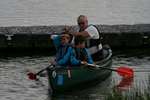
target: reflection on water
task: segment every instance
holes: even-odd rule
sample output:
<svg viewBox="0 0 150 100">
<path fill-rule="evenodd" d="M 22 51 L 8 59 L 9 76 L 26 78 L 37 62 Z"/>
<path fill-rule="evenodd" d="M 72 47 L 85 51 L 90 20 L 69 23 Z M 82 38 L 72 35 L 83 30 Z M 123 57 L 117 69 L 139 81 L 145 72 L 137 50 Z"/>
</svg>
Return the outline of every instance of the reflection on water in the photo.
<svg viewBox="0 0 150 100">
<path fill-rule="evenodd" d="M 30 56 L 26 56 L 22 57 L 10 57 L 0 58 L 0 96 L 1 100 L 46 100 L 50 99 L 48 95 L 48 85 L 47 78 L 43 77 L 38 78 L 41 80 L 37 81 L 33 81 L 28 79 L 27 75 L 26 75 L 28 70 L 31 70 L 36 72 L 48 66 L 49 62 L 52 57 L 42 56 L 36 56 L 28 57 Z M 83 98 L 93 100 L 101 99 L 102 100 L 110 94 L 111 94 L 114 89 L 118 91 L 118 92 L 122 92 L 126 94 L 130 94 L 131 96 L 131 91 L 133 94 L 135 90 L 142 91 L 140 92 L 144 93 L 150 89 L 150 66 L 149 68 L 150 62 L 150 57 L 148 56 L 139 57 L 135 56 L 131 56 L 127 57 L 126 55 L 117 55 L 113 57 L 113 68 L 116 68 L 120 66 L 129 66 L 129 68 L 133 68 L 134 72 L 134 77 L 130 79 L 125 79 L 120 76 L 115 72 L 112 72 L 112 74 L 108 79 L 97 85 L 92 87 L 64 95 L 60 95 L 55 97 L 54 99 L 63 100 L 74 98 L 79 100 L 83 100 Z"/>
<path fill-rule="evenodd" d="M 121 92 L 121 91 L 125 91 L 129 89 L 131 86 L 132 88 L 133 83 L 133 79 L 135 78 L 131 77 L 128 77 L 126 78 L 122 78 L 120 82 L 116 85 L 116 89 Z"/>
</svg>

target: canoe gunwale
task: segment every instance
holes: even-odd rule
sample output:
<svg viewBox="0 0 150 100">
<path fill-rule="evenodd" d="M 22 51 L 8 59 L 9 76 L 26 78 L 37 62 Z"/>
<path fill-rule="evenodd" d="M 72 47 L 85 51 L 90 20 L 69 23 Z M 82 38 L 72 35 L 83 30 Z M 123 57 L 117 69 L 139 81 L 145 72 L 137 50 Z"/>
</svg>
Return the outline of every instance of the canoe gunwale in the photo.
<svg viewBox="0 0 150 100">
<path fill-rule="evenodd" d="M 69 67 L 71 66 L 65 67 L 67 66 L 63 67 L 56 67 L 55 64 L 53 68 L 50 68 L 50 70 L 66 70 L 71 69 L 69 70 L 78 69 L 80 67 L 87 68 L 85 67 L 89 68 L 90 68 L 90 66 L 88 67 L 88 65 L 75 66 Z M 110 60 L 112 56 L 112 52 L 110 48 L 109 51 L 108 49 L 109 55 L 106 57 L 104 57 L 106 58 L 99 61 L 97 61 L 94 63 L 102 66 L 103 66 L 103 64 L 107 62 L 108 60 L 109 62 L 109 58 Z M 96 66 L 95 68 L 97 69 Z"/>
</svg>

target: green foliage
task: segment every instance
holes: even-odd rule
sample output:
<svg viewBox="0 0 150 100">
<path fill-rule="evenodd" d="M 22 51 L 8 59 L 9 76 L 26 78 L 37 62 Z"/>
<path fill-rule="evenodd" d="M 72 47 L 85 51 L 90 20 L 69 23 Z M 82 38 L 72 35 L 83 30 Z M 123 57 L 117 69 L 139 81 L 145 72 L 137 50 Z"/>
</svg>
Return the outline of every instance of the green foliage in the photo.
<svg viewBox="0 0 150 100">
<path fill-rule="evenodd" d="M 127 93 L 131 95 L 124 94 L 120 92 L 118 92 L 114 89 L 112 93 L 106 97 L 106 100 L 150 100 L 150 93 L 148 91 L 144 91 L 144 93 L 141 92 L 137 90 L 131 92 L 130 90 L 129 92 Z"/>
</svg>

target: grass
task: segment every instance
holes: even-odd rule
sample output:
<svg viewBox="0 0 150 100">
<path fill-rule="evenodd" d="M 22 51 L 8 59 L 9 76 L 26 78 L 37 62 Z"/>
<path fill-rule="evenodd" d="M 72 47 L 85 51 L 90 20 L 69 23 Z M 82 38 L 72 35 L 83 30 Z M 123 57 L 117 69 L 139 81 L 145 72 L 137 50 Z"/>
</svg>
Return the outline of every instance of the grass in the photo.
<svg viewBox="0 0 150 100">
<path fill-rule="evenodd" d="M 139 90 L 129 91 L 127 92 L 129 93 L 125 93 L 125 94 L 121 92 L 119 92 L 114 89 L 112 93 L 106 97 L 106 100 L 150 100 L 150 95 L 149 91 L 144 91 L 144 93 L 140 92 Z"/>
</svg>

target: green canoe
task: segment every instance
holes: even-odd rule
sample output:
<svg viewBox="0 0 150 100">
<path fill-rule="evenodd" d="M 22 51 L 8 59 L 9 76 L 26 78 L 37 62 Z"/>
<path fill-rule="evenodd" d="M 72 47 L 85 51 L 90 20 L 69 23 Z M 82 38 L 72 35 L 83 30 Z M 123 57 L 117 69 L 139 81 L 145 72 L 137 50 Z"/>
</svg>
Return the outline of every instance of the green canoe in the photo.
<svg viewBox="0 0 150 100">
<path fill-rule="evenodd" d="M 111 73 L 111 71 L 106 69 L 93 67 L 89 66 L 81 65 L 83 66 L 73 66 L 62 68 L 48 68 L 47 70 L 49 83 L 50 89 L 51 89 L 53 93 L 64 93 L 69 91 L 69 92 L 75 89 L 80 89 L 78 88 L 84 87 L 93 83 L 102 81 L 106 79 Z M 105 67 L 110 68 L 112 64 L 112 54 L 111 49 L 103 49 L 105 58 L 99 61 L 96 61 L 95 64 L 102 66 L 100 67 Z"/>
</svg>

